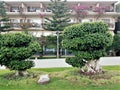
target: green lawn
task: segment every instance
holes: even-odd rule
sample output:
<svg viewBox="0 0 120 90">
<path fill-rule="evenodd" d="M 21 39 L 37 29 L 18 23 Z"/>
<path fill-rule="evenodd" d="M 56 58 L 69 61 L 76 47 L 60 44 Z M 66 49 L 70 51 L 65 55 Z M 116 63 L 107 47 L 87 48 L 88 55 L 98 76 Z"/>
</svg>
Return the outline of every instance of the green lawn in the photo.
<svg viewBox="0 0 120 90">
<path fill-rule="evenodd" d="M 120 90 L 120 66 L 106 66 L 108 67 L 103 67 L 104 71 L 105 69 L 105 73 L 100 75 L 91 76 L 91 78 L 90 78 L 87 76 L 80 75 L 78 72 L 78 69 L 74 68 L 52 68 L 36 69 L 32 69 L 28 70 L 32 75 L 33 73 L 37 76 L 33 78 L 32 76 L 28 78 L 24 77 L 24 78 L 8 79 L 6 79 L 3 77 L 9 74 L 14 72 L 15 71 L 4 70 L 0 70 L 0 90 Z M 51 79 L 50 83 L 45 85 L 41 85 L 37 84 L 37 80 L 38 80 L 40 74 L 45 74 L 48 73 L 50 75 Z"/>
</svg>

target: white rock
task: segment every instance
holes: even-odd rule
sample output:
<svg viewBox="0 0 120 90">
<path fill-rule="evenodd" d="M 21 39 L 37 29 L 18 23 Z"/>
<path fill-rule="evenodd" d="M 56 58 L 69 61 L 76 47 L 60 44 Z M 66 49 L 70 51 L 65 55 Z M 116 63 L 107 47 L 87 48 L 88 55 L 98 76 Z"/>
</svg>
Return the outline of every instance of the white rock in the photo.
<svg viewBox="0 0 120 90">
<path fill-rule="evenodd" d="M 6 69 L 6 67 L 5 66 L 1 66 L 0 64 L 0 69 Z"/>
<path fill-rule="evenodd" d="M 48 74 L 44 75 L 40 75 L 40 77 L 38 81 L 39 84 L 45 84 L 49 83 L 50 79 Z"/>
</svg>

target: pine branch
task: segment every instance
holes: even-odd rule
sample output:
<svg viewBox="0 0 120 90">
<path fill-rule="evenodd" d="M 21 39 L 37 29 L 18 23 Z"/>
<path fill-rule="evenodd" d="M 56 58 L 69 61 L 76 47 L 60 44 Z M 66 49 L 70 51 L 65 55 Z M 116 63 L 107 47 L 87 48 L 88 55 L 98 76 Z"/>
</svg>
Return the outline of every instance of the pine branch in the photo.
<svg viewBox="0 0 120 90">
<path fill-rule="evenodd" d="M 70 16 L 68 8 L 66 8 L 66 3 L 65 5 L 66 1 L 66 0 L 63 1 L 59 0 L 51 0 L 51 2 L 47 8 L 51 10 L 53 14 L 51 17 L 52 18 L 46 18 L 45 17 L 46 21 L 43 26 L 44 29 L 47 30 L 56 31 L 60 31 L 64 30 L 64 28 L 68 25 L 70 20 L 69 17 Z"/>
</svg>

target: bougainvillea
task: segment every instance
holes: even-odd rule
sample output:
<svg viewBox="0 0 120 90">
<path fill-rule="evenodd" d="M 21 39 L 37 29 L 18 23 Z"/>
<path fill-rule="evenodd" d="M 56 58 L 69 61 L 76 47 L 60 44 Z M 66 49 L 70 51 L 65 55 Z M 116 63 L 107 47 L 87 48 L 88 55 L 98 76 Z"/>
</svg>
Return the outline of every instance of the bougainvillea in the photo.
<svg viewBox="0 0 120 90">
<path fill-rule="evenodd" d="M 97 13 L 96 17 L 97 19 L 105 13 L 106 11 L 110 11 L 110 7 L 108 6 L 98 6 L 100 7 L 95 7 L 93 8 L 93 12 L 96 12 Z"/>
<path fill-rule="evenodd" d="M 72 10 L 75 11 L 76 16 L 77 20 L 78 23 L 82 17 L 83 18 L 87 16 L 88 12 L 86 11 L 90 8 L 88 6 L 80 5 L 76 5 L 72 7 Z"/>
</svg>

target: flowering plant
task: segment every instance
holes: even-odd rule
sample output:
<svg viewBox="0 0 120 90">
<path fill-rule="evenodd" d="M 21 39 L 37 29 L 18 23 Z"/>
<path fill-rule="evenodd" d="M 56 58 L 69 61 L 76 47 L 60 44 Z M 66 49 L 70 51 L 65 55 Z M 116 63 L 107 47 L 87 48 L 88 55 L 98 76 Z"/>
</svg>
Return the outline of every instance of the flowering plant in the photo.
<svg viewBox="0 0 120 90">
<path fill-rule="evenodd" d="M 81 21 L 78 19 L 86 17 L 88 13 L 87 10 L 90 8 L 88 6 L 80 5 L 76 5 L 72 7 L 72 10 L 75 11 L 78 22 Z"/>
</svg>

